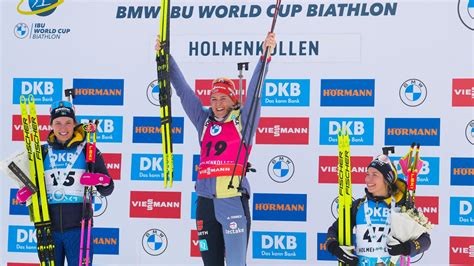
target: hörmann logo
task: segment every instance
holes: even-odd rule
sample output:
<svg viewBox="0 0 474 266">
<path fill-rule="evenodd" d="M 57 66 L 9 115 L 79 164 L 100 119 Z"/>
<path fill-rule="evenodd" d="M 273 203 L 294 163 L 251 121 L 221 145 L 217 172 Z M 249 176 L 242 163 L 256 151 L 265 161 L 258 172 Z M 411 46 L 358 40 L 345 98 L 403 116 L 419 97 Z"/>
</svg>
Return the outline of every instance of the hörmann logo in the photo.
<svg viewBox="0 0 474 266">
<path fill-rule="evenodd" d="M 309 144 L 309 118 L 299 117 L 262 117 L 259 123 L 256 134 L 256 144 Z"/>
<path fill-rule="evenodd" d="M 317 245 L 318 249 L 317 254 L 317 258 L 318 260 L 329 261 L 335 261 L 338 259 L 328 251 L 326 246 L 325 243 L 327 237 L 327 233 L 317 233 Z"/>
<path fill-rule="evenodd" d="M 346 128 L 350 137 L 351 145 L 373 145 L 374 135 L 374 118 L 320 118 L 320 145 L 337 145 L 337 137 L 338 133 L 342 128 Z"/>
<path fill-rule="evenodd" d="M 87 123 L 91 120 L 98 120 L 99 122 L 97 129 L 97 142 L 118 143 L 122 142 L 123 121 L 123 117 L 119 116 L 76 116 L 77 120 L 81 123 Z"/>
<path fill-rule="evenodd" d="M 319 158 L 318 183 L 327 183 L 338 184 L 338 168 L 337 164 L 338 160 L 337 156 L 320 156 Z M 365 184 L 365 178 L 367 170 L 367 167 L 372 160 L 372 157 L 368 156 L 351 156 L 350 161 L 351 165 L 352 181 L 353 184 Z"/>
<path fill-rule="evenodd" d="M 468 158 L 453 157 L 451 160 L 451 185 L 466 186 L 474 186 L 474 158 Z"/>
<path fill-rule="evenodd" d="M 450 225 L 457 225 L 474 226 L 474 209 L 473 211 L 474 203 L 474 197 L 450 197 Z"/>
<path fill-rule="evenodd" d="M 74 105 L 124 105 L 124 79 L 81 79 L 77 78 L 73 80 L 73 87 L 75 92 Z"/>
<path fill-rule="evenodd" d="M 60 78 L 13 78 L 13 104 L 19 104 L 20 95 L 26 96 L 29 94 L 33 94 L 35 99 L 35 104 L 50 104 L 53 102 L 58 101 L 62 99 L 63 80 Z"/>
<path fill-rule="evenodd" d="M 454 236 L 450 236 L 449 240 L 450 244 L 449 261 L 450 265 L 474 265 L 474 237 Z"/>
<path fill-rule="evenodd" d="M 163 162 L 163 154 L 132 154 L 131 173 L 131 180 L 154 181 L 164 181 Z M 173 181 L 182 181 L 182 169 L 183 155 L 179 154 L 173 154 Z"/>
<path fill-rule="evenodd" d="M 458 78 L 452 80 L 452 106 L 461 107 L 470 107 L 474 106 L 474 78 Z"/>
<path fill-rule="evenodd" d="M 181 206 L 181 192 L 170 192 L 138 191 L 130 191 L 130 217 L 151 218 L 180 218 Z"/>
<path fill-rule="evenodd" d="M 310 79 L 267 79 L 264 81 L 261 102 L 262 106 L 287 106 L 291 107 L 300 106 L 310 106 Z"/>
<path fill-rule="evenodd" d="M 419 143 L 423 146 L 440 146 L 440 118 L 385 118 L 385 145 L 410 145 L 414 142 Z"/>
<path fill-rule="evenodd" d="M 203 106 L 210 106 L 210 100 L 212 85 L 213 80 L 211 79 L 198 79 L 196 80 L 195 81 L 195 93 L 199 98 L 200 99 Z M 245 104 L 246 95 L 247 93 L 247 88 L 246 81 L 244 78 L 242 81 L 242 92 L 243 90 L 242 99 L 243 104 Z M 239 97 L 239 79 L 232 79 L 236 92 L 237 97 Z"/>
<path fill-rule="evenodd" d="M 274 194 L 254 193 L 253 212 L 253 220 L 258 220 L 290 221 L 306 221 L 307 205 L 307 194 Z"/>
<path fill-rule="evenodd" d="M 29 213 L 28 206 L 27 208 L 26 204 L 20 204 L 16 196 L 18 189 L 17 189 L 14 188 L 10 189 L 10 197 L 9 201 L 10 203 L 9 210 L 9 214 L 12 215 L 28 215 Z"/>
<path fill-rule="evenodd" d="M 296 260 L 306 260 L 306 233 L 300 232 L 263 232 L 255 231 L 252 233 L 253 243 L 253 248 L 252 257 L 258 259 L 273 259 Z"/>
<path fill-rule="evenodd" d="M 321 106 L 374 106 L 375 96 L 375 79 L 321 79 Z"/>
<path fill-rule="evenodd" d="M 119 228 L 100 228 L 94 227 L 92 235 L 93 235 L 93 244 L 94 254 L 98 254 L 119 255 L 119 248 L 120 244 L 119 237 Z"/>
<path fill-rule="evenodd" d="M 133 117 L 133 143 L 162 143 L 161 128 L 161 117 Z M 171 137 L 173 143 L 183 143 L 184 139 L 184 117 L 173 117 L 171 125 Z"/>
</svg>

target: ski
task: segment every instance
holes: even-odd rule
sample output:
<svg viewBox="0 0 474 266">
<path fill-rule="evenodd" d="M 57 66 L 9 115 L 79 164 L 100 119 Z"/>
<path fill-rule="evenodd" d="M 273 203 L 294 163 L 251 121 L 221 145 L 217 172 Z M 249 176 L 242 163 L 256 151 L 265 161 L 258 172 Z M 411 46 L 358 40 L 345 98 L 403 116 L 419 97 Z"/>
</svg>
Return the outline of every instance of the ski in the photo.
<svg viewBox="0 0 474 266">
<path fill-rule="evenodd" d="M 20 95 L 20 102 L 23 132 L 25 146 L 28 156 L 30 172 L 30 177 L 33 184 L 37 188 L 39 193 L 33 194 L 31 198 L 32 202 L 29 209 L 31 218 L 34 224 L 36 230 L 38 255 L 41 266 L 54 266 L 54 244 L 52 236 L 52 228 L 48 208 L 48 204 L 44 176 L 44 169 L 37 118 L 34 96 L 30 94 L 27 99 L 24 95 Z"/>
<path fill-rule="evenodd" d="M 170 41 L 169 37 L 170 13 L 170 0 L 161 0 L 160 19 L 160 37 L 161 49 L 156 53 L 157 71 L 159 90 L 160 113 L 161 123 L 162 144 L 163 158 L 163 168 L 164 188 L 172 187 L 173 177 L 173 149 L 171 131 L 172 118 L 171 111 L 171 90 L 169 74 L 169 57 Z"/>
<path fill-rule="evenodd" d="M 338 131 L 338 241 L 340 246 L 351 246 L 352 231 L 351 228 L 351 220 L 352 192 L 351 175 L 350 154 L 350 141 L 347 129 L 344 128 Z M 339 266 L 346 265 L 339 261 Z"/>
</svg>

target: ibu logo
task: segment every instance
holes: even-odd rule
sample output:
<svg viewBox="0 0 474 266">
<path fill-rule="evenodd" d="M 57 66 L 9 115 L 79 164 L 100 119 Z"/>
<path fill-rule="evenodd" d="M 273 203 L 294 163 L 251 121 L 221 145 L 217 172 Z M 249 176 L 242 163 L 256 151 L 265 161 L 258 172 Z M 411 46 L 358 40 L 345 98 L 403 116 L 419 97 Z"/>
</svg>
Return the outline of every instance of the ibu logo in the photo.
<svg viewBox="0 0 474 266">
<path fill-rule="evenodd" d="M 13 104 L 20 104 L 20 96 L 23 95 L 27 97 L 30 93 L 34 96 L 35 100 L 35 104 L 40 104 L 48 105 L 54 102 L 62 99 L 63 81 L 59 78 L 13 78 Z"/>
<path fill-rule="evenodd" d="M 258 259 L 274 259 L 297 260 L 306 260 L 306 233 L 294 232 L 253 232 L 253 258 Z"/>
<path fill-rule="evenodd" d="M 262 106 L 309 106 L 310 92 L 310 79 L 266 79 L 264 83 L 264 88 L 261 102 Z"/>
<path fill-rule="evenodd" d="M 35 230 L 34 226 L 18 226 L 12 225 L 8 227 L 8 251 L 10 252 L 37 253 L 37 242 Z"/>
<path fill-rule="evenodd" d="M 474 204 L 474 198 L 470 197 L 450 197 L 450 211 L 451 209 L 450 218 L 450 225 L 465 225 L 470 226 L 474 225 L 474 212 L 473 208 Z"/>
<path fill-rule="evenodd" d="M 118 143 L 122 142 L 123 121 L 123 117 L 115 116 L 77 116 L 78 121 L 81 123 L 89 123 L 89 119 L 93 121 L 97 119 L 99 122 L 97 129 L 97 142 L 111 142 Z"/>
<path fill-rule="evenodd" d="M 158 181 L 164 181 L 164 175 L 163 154 L 132 154 L 131 175 L 131 180 Z M 182 181 L 182 168 L 183 156 L 179 154 L 173 154 L 173 181 Z"/>
<path fill-rule="evenodd" d="M 342 129 L 346 128 L 350 137 L 350 145 L 373 145 L 374 131 L 374 118 L 320 118 L 320 145 L 337 145 L 337 140 L 338 132 Z"/>
</svg>

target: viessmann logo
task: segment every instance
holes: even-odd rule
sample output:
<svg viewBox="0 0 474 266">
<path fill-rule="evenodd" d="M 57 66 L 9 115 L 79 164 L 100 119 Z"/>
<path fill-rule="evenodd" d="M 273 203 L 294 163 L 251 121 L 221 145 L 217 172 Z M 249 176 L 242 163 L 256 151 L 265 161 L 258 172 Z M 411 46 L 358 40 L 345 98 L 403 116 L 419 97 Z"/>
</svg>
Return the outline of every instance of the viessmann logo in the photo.
<svg viewBox="0 0 474 266">
<path fill-rule="evenodd" d="M 40 136 L 40 141 L 45 141 L 52 128 L 50 125 L 50 116 L 48 115 L 37 115 L 38 123 L 38 128 Z M 12 120 L 12 140 L 15 141 L 24 141 L 23 132 L 23 127 L 22 122 L 21 115 L 13 115 Z"/>
<path fill-rule="evenodd" d="M 73 80 L 73 87 L 75 92 L 74 105 L 123 105 L 124 95 L 124 79 L 81 79 L 77 78 Z"/>
<path fill-rule="evenodd" d="M 338 160 L 338 156 L 320 156 L 319 159 L 318 177 L 319 183 L 338 183 L 338 166 L 337 168 Z M 351 162 L 352 184 L 365 184 L 365 180 L 366 172 L 367 167 L 372 160 L 372 157 L 368 156 L 351 156 Z"/>
<path fill-rule="evenodd" d="M 385 145 L 410 145 L 414 142 L 419 143 L 423 146 L 440 146 L 440 118 L 385 118 Z"/>
<path fill-rule="evenodd" d="M 321 79 L 321 106 L 374 106 L 375 96 L 375 79 Z"/>
<path fill-rule="evenodd" d="M 474 265 L 474 237 L 451 236 L 449 241 L 450 243 L 449 261 L 450 265 Z"/>
<path fill-rule="evenodd" d="M 196 80 L 195 81 L 195 93 L 199 98 L 201 101 L 203 106 L 210 106 L 210 100 L 212 85 L 213 80 L 211 79 L 198 79 Z M 243 98 L 243 104 L 245 103 L 246 95 L 247 91 L 246 80 L 244 79 L 242 80 Z M 239 88 L 239 79 L 232 79 L 233 82 L 236 90 L 236 94 L 238 98 Z"/>
<path fill-rule="evenodd" d="M 474 106 L 474 78 L 469 78 L 461 79 L 457 78 L 459 79 L 453 79 L 452 82 L 452 106 L 465 107 Z"/>
<path fill-rule="evenodd" d="M 142 191 L 130 191 L 130 217 L 151 218 L 181 218 L 181 192 L 164 192 Z"/>
<path fill-rule="evenodd" d="M 291 221 L 306 221 L 307 205 L 307 194 L 278 194 L 254 193 L 253 212 L 253 220 Z"/>
<path fill-rule="evenodd" d="M 262 117 L 259 123 L 256 134 L 256 144 L 309 144 L 309 118 L 297 117 Z"/>
<path fill-rule="evenodd" d="M 122 153 L 102 153 L 103 158 L 110 175 L 111 178 L 115 180 L 120 180 L 121 178 L 122 157 Z"/>
</svg>

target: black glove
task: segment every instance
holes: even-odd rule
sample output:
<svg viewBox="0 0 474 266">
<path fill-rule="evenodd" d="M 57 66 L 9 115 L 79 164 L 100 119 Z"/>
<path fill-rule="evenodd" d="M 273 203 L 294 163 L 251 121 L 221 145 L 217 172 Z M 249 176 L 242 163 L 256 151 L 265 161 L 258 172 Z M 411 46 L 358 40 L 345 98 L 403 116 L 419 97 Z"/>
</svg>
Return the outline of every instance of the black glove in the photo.
<svg viewBox="0 0 474 266">
<path fill-rule="evenodd" d="M 409 241 L 403 243 L 395 245 L 388 245 L 388 253 L 393 256 L 401 255 L 406 256 L 410 255 L 410 245 Z"/>
<path fill-rule="evenodd" d="M 331 241 L 327 246 L 327 250 L 335 256 L 336 256 L 339 261 L 343 263 L 348 264 L 351 266 L 357 266 L 357 265 L 359 261 L 358 257 L 356 255 L 352 254 L 351 250 L 353 250 L 353 247 L 343 246 L 339 246 L 339 244 L 335 241 Z"/>
</svg>

